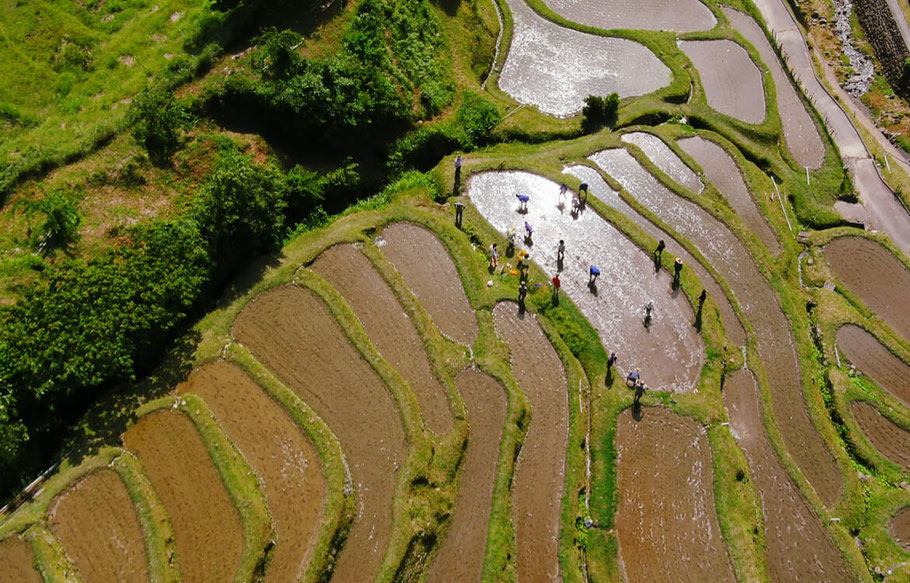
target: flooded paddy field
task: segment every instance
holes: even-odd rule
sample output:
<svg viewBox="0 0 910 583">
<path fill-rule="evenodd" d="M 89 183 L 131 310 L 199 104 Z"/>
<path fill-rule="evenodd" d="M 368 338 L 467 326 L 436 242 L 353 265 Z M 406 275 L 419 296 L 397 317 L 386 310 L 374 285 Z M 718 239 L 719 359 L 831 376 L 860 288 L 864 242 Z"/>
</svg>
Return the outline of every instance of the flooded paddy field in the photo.
<svg viewBox="0 0 910 583">
<path fill-rule="evenodd" d="M 301 429 L 283 409 L 274 401 L 238 366 L 224 361 L 213 361 L 194 371 L 186 381 L 177 387 L 177 394 L 192 393 L 202 398 L 211 409 L 220 425 L 259 477 L 276 534 L 276 545 L 266 573 L 265 582 L 297 580 L 302 575 L 320 523 L 327 489 L 318 453 Z"/>
<path fill-rule="evenodd" d="M 694 311 L 685 296 L 672 289 L 670 275 L 663 271 L 655 271 L 652 257 L 590 208 L 574 214 L 571 210 L 571 193 L 561 199 L 559 184 L 527 172 L 486 172 L 472 176 L 467 186 L 467 194 L 483 216 L 493 227 L 503 233 L 514 227 L 523 234 L 525 221 L 534 227 L 533 239 L 520 246 L 527 248 L 532 260 L 550 277 L 560 274 L 562 288 L 597 330 L 606 350 L 619 352 L 619 369 L 625 372 L 641 367 L 642 379 L 652 388 L 679 392 L 690 391 L 694 386 L 704 359 L 704 343 L 694 327 Z M 530 195 L 529 211 L 523 214 L 518 212 L 517 193 Z M 557 262 L 558 240 L 565 240 L 565 259 L 561 264 Z M 654 315 L 646 327 L 645 304 L 654 301 Z M 591 285 L 589 268 L 593 265 L 599 268 L 601 276 Z M 503 263 L 516 261 L 503 257 Z"/>
<path fill-rule="evenodd" d="M 518 461 L 514 481 L 514 506 L 513 517 L 516 525 L 517 567 L 518 580 L 525 582 L 557 580 L 559 573 L 558 548 L 559 526 L 569 425 L 569 404 L 567 380 L 564 365 L 533 315 L 527 313 L 519 317 L 517 303 L 501 302 L 494 309 L 495 331 L 510 346 L 512 370 L 519 387 L 529 400 L 532 418 Z"/>
<path fill-rule="evenodd" d="M 234 323 L 233 335 L 309 405 L 337 436 L 348 461 L 356 492 L 358 514 L 335 566 L 334 581 L 362 581 L 365 574 L 373 575 L 381 564 L 392 528 L 392 506 L 398 470 L 405 461 L 407 447 L 402 421 L 394 401 L 381 379 L 349 341 L 324 302 L 308 290 L 289 285 L 275 288 L 259 295 L 245 307 Z"/>
<path fill-rule="evenodd" d="M 694 159 L 703 169 L 706 177 L 726 199 L 736 214 L 761 241 L 773 255 L 779 253 L 781 248 L 776 235 L 769 225 L 750 192 L 736 163 L 722 147 L 711 141 L 701 137 L 693 137 L 679 140 L 680 147 Z"/>
<path fill-rule="evenodd" d="M 460 477 L 456 507 L 447 533 L 429 568 L 428 581 L 441 583 L 481 580 L 492 506 L 494 486 L 497 472 L 501 437 L 506 418 L 507 406 L 505 388 L 496 380 L 487 374 L 473 370 L 465 370 L 456 375 L 456 385 L 465 403 L 468 417 L 469 437 Z"/>
<path fill-rule="evenodd" d="M 587 95 L 607 95 L 615 91 L 622 97 L 647 94 L 668 85 L 672 76 L 671 70 L 665 65 L 645 46 L 630 40 L 586 34 L 557 25 L 539 16 L 522 0 L 507 0 L 515 24 L 511 44 L 498 83 L 500 88 L 520 103 L 536 106 L 543 113 L 560 117 L 570 116 L 581 111 Z"/>
<path fill-rule="evenodd" d="M 837 346 L 845 357 L 861 372 L 873 380 L 881 387 L 906 404 L 910 406 L 910 367 L 883 345 L 879 341 L 876 337 L 860 327 L 852 325 L 845 325 L 838 329 L 836 336 Z"/>
<path fill-rule="evenodd" d="M 731 40 L 679 41 L 680 48 L 692 62 L 699 74 L 709 106 L 721 113 L 748 123 L 759 124 L 766 118 L 765 99 L 761 73 L 744 48 Z"/>
<path fill-rule="evenodd" d="M 851 412 L 864 434 L 875 448 L 887 458 L 904 469 L 910 468 L 910 433 L 899 427 L 883 416 L 872 406 L 864 402 L 854 401 L 850 405 Z"/>
<path fill-rule="evenodd" d="M 426 229 L 410 223 L 396 223 L 385 228 L 375 243 L 402 277 L 410 290 L 430 315 L 441 332 L 452 339 L 469 346 L 476 340 L 479 330 L 473 311 L 468 302 L 456 267 L 445 247 L 434 234 Z"/>
<path fill-rule="evenodd" d="M 775 421 L 783 435 L 785 443 L 801 469 L 827 506 L 832 507 L 840 496 L 843 486 L 843 479 L 833 458 L 811 420 L 803 395 L 801 371 L 789 322 L 782 310 L 775 292 L 760 273 L 753 259 L 742 243 L 726 226 L 700 207 L 675 195 L 650 174 L 624 149 L 610 149 L 595 153 L 591 158 L 645 206 L 694 244 L 728 283 L 755 333 L 758 350 L 764 364 L 769 384 Z"/>
<path fill-rule="evenodd" d="M 689 32 L 710 30 L 715 26 L 717 21 L 707 6 L 697 0 L 639 0 L 635 2 L 628 2 L 621 0 L 547 0 L 546 4 L 558 14 L 574 22 L 605 29 L 666 30 L 677 32 Z"/>
<path fill-rule="evenodd" d="M 69 488 L 54 501 L 49 509 L 48 519 L 51 530 L 59 539 L 83 580 L 115 583 L 148 581 L 148 576 L 145 543 L 138 518 L 126 486 L 118 474 L 111 469 L 101 469 L 91 473 Z"/>
<path fill-rule="evenodd" d="M 380 353 L 406 380 L 415 394 L 422 414 L 431 430 L 438 435 L 444 435 L 453 429 L 454 422 L 445 388 L 434 375 L 423 343 L 413 323 L 399 303 L 392 290 L 366 257 L 351 245 L 337 245 L 323 252 L 309 268 L 324 277 L 337 289 L 354 310 L 372 342 Z"/>
<path fill-rule="evenodd" d="M 623 142 L 634 144 L 644 152 L 654 165 L 682 186 L 696 193 L 702 193 L 704 185 L 694 171 L 687 166 L 658 136 L 645 132 L 632 132 L 624 134 L 621 138 Z"/>
<path fill-rule="evenodd" d="M 616 514 L 616 529 L 619 541 L 619 554 L 626 574 L 630 581 L 736 581 L 717 519 L 713 486 L 712 454 L 703 428 L 694 421 L 663 409 L 646 407 L 626 410 L 618 416 L 616 437 L 618 507 Z"/>
</svg>

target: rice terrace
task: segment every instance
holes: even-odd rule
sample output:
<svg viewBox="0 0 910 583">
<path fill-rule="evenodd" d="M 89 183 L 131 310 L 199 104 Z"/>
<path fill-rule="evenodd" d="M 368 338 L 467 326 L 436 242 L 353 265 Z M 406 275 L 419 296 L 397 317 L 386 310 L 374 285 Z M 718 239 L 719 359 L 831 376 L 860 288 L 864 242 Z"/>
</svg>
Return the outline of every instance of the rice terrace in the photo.
<svg viewBox="0 0 910 583">
<path fill-rule="evenodd" d="M 277 0 L 9 0 L 0 11 L 0 582 L 614 582 L 910 582 L 910 6 L 902 0 Z"/>
</svg>

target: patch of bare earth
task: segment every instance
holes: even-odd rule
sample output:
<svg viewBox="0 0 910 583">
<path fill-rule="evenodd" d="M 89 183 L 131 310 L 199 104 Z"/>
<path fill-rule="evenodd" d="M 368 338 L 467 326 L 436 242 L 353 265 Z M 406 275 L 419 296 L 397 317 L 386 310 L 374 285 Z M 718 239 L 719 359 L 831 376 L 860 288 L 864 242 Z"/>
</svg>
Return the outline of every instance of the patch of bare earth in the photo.
<svg viewBox="0 0 910 583">
<path fill-rule="evenodd" d="M 751 478 L 755 484 L 761 500 L 765 522 L 766 561 L 771 581 L 851 581 L 856 580 L 843 558 L 828 536 L 820 522 L 788 476 L 765 433 L 758 397 L 758 389 L 749 370 L 738 370 L 728 377 L 724 386 L 723 396 L 733 434 L 748 459 Z"/>
<path fill-rule="evenodd" d="M 311 291 L 291 285 L 271 289 L 254 298 L 239 315 L 233 326 L 233 338 L 249 348 L 259 360 L 276 374 L 312 408 L 337 436 L 345 453 L 356 488 L 358 514 L 336 564 L 332 580 L 338 582 L 360 582 L 371 579 L 379 568 L 385 553 L 392 527 L 393 498 L 398 470 L 405 460 L 407 447 L 402 421 L 394 400 L 378 375 L 354 347 L 335 320 L 326 304 Z"/>
<path fill-rule="evenodd" d="M 337 245 L 322 253 L 310 268 L 324 277 L 339 291 L 353 308 L 371 340 L 381 355 L 389 361 L 409 384 L 414 392 L 429 428 L 438 435 L 444 435 L 453 429 L 454 422 L 445 388 L 434 375 L 422 341 L 413 323 L 398 301 L 394 293 L 369 260 L 352 245 Z"/>
<path fill-rule="evenodd" d="M 242 527 L 238 513 L 193 422 L 182 412 L 171 409 L 149 413 L 123 434 L 124 445 L 139 456 L 150 481 L 168 513 L 174 531 L 178 564 L 182 581 L 203 582 L 232 580 L 240 561 L 243 541 Z"/>
<path fill-rule="evenodd" d="M 898 544 L 906 550 L 910 551 L 910 507 L 904 507 L 899 510 L 889 524 L 889 529 L 892 535 Z"/>
<path fill-rule="evenodd" d="M 838 329 L 836 337 L 838 347 L 850 362 L 864 374 L 872 379 L 881 387 L 905 403 L 910 405 L 910 367 L 892 353 L 871 334 L 858 326 L 846 325 Z"/>
<path fill-rule="evenodd" d="M 619 415 L 616 438 L 617 456 L 617 495 L 619 499 L 616 516 L 619 551 L 624 570 L 630 581 L 735 581 L 717 519 L 714 498 L 712 455 L 704 430 L 694 421 L 661 408 L 626 409 Z"/>
<path fill-rule="evenodd" d="M 465 345 L 472 345 L 480 333 L 474 314 L 465 295 L 457 269 L 445 247 L 434 234 L 426 229 L 410 223 L 395 223 L 386 228 L 376 243 L 401 275 L 405 282 L 433 319 L 436 325 L 442 333 Z"/>
<path fill-rule="evenodd" d="M 899 427 L 883 416 L 872 406 L 864 402 L 854 401 L 850 408 L 853 415 L 864 434 L 876 449 L 886 457 L 903 468 L 910 468 L 910 433 Z"/>
<path fill-rule="evenodd" d="M 211 408 L 221 426 L 260 478 L 276 534 L 276 544 L 266 574 L 266 581 L 301 581 L 320 524 L 326 491 L 326 486 L 318 453 L 301 429 L 283 409 L 274 401 L 238 366 L 224 361 L 214 361 L 194 371 L 188 380 L 177 387 L 178 394 L 192 393 L 201 397 Z"/>
<path fill-rule="evenodd" d="M 883 246 L 873 241 L 859 237 L 845 236 L 832 241 L 825 246 L 825 254 L 835 275 L 842 283 L 890 326 L 910 342 L 910 271 Z"/>
<path fill-rule="evenodd" d="M 766 117 L 764 93 L 761 73 L 742 46 L 730 40 L 683 41 L 679 43 L 681 49 L 696 67 L 710 107 L 721 113 L 749 123 L 761 123 Z"/>
<path fill-rule="evenodd" d="M 51 529 L 63 545 L 68 556 L 73 560 L 83 580 L 114 583 L 132 581 L 140 582 L 148 580 L 147 563 L 143 534 L 129 493 L 123 481 L 117 473 L 108 469 L 100 469 L 86 476 L 55 499 L 48 512 L 48 521 Z"/>
<path fill-rule="evenodd" d="M 502 301 L 494 310 L 495 332 L 510 345 L 512 370 L 519 387 L 529 399 L 532 417 L 521 451 L 515 472 L 513 519 L 516 525 L 517 577 L 522 582 L 547 582 L 559 579 L 558 545 L 560 511 L 564 484 L 565 459 L 568 435 L 568 388 L 564 365 L 535 318 L 529 312 L 519 318 L 517 304 Z"/>
<path fill-rule="evenodd" d="M 29 543 L 16 535 L 0 540 L 0 581 L 7 581 L 19 583 L 41 583 L 42 579 L 34 564 L 35 560 L 33 551 Z"/>
<path fill-rule="evenodd" d="M 741 218 L 745 224 L 761 241 L 771 254 L 778 254 L 781 248 L 777 238 L 752 196 L 735 162 L 723 148 L 712 141 L 699 137 L 693 137 L 678 141 L 679 146 L 691 156 L 704 170 L 706 178 L 711 181 L 728 202 L 737 216 Z"/>
<path fill-rule="evenodd" d="M 507 405 L 505 391 L 500 383 L 487 374 L 472 370 L 464 370 L 457 375 L 456 384 L 467 408 L 469 428 L 469 439 L 460 476 L 456 507 L 449 528 L 430 566 L 427 581 L 434 583 L 444 583 L 460 581 L 480 581 L 482 572 L 487 541 L 494 486 L 497 471 L 501 436 L 506 417 Z"/>
</svg>

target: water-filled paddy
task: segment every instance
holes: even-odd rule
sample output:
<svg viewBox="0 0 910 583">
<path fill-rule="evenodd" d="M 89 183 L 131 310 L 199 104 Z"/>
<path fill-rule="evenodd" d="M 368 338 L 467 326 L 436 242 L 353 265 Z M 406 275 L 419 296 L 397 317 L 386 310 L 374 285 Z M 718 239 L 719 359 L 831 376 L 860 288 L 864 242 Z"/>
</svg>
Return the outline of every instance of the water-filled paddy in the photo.
<svg viewBox="0 0 910 583">
<path fill-rule="evenodd" d="M 679 32 L 689 32 L 710 30 L 715 26 L 717 21 L 707 6 L 697 0 L 638 0 L 631 2 L 620 0 L 547 0 L 547 5 L 560 15 L 572 21 L 605 29 L 664 30 Z"/>
<path fill-rule="evenodd" d="M 671 178 L 681 185 L 696 193 L 702 193 L 704 185 L 694 171 L 687 166 L 661 139 L 654 135 L 646 132 L 632 132 L 623 135 L 621 139 L 625 142 L 633 144 L 642 150 L 654 165 Z"/>
<path fill-rule="evenodd" d="M 762 75 L 743 47 L 732 41 L 725 40 L 681 41 L 678 45 L 693 63 L 698 71 L 706 96 L 708 105 L 721 113 L 749 123 L 760 123 L 765 119 L 766 113 Z"/>
</svg>

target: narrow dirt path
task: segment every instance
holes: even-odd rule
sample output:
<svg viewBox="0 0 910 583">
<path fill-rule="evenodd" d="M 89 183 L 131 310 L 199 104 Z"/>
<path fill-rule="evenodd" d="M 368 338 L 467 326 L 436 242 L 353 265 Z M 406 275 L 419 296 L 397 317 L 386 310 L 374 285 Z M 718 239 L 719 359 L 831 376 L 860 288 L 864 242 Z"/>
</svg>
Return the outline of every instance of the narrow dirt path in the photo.
<svg viewBox="0 0 910 583">
<path fill-rule="evenodd" d="M 148 580 L 145 541 L 133 503 L 125 484 L 117 473 L 109 469 L 100 469 L 89 474 L 65 491 L 53 501 L 48 511 L 48 521 L 50 529 L 59 540 L 74 563 L 84 581 L 117 583 L 134 581 L 140 583 Z"/>
<path fill-rule="evenodd" d="M 910 342 L 910 271 L 893 254 L 880 244 L 864 238 L 847 236 L 835 239 L 824 246 L 824 253 L 836 278 L 841 282 L 894 330 Z"/>
<path fill-rule="evenodd" d="M 169 515 L 174 533 L 181 580 L 191 582 L 229 581 L 233 579 L 241 558 L 243 534 L 239 515 L 193 422 L 182 412 L 170 409 L 149 413 L 123 434 L 123 444 L 138 456 L 143 464 L 150 481 Z"/>
<path fill-rule="evenodd" d="M 724 387 L 723 396 L 733 434 L 749 461 L 750 475 L 756 486 L 761 499 L 765 521 L 766 560 L 771 581 L 809 581 L 844 582 L 855 581 L 855 576 L 786 472 L 765 433 L 762 421 L 757 386 L 751 373 L 743 368 L 728 377 Z"/>
<path fill-rule="evenodd" d="M 459 342 L 468 346 L 472 345 L 479 333 L 478 324 L 466 296 L 456 267 L 445 247 L 433 233 L 412 223 L 395 223 L 385 228 L 375 243 L 395 267 L 413 293 L 431 316 L 435 324 L 442 333 Z"/>
<path fill-rule="evenodd" d="M 506 418 L 507 406 L 505 390 L 500 383 L 486 373 L 466 369 L 457 375 L 456 384 L 466 406 L 469 426 L 469 438 L 460 476 L 456 507 L 449 528 L 430 566 L 427 581 L 431 583 L 445 583 L 459 581 L 480 581 L 483 568 L 495 480 L 497 472 L 501 437 Z"/>
<path fill-rule="evenodd" d="M 433 372 L 423 342 L 411 320 L 398 301 L 394 293 L 368 259 L 352 245 L 336 245 L 322 253 L 310 268 L 328 280 L 350 304 L 364 327 L 371 341 L 383 357 L 402 375 L 416 395 L 421 411 L 430 429 L 438 435 L 445 435 L 454 428 L 454 421 L 446 391 Z"/>
<path fill-rule="evenodd" d="M 711 141 L 701 137 L 693 137 L 679 140 L 678 144 L 685 151 L 703 168 L 706 177 L 726 199 L 735 213 L 759 239 L 772 255 L 776 255 L 782 250 L 777 237 L 759 208 L 744 180 L 736 163 L 722 147 Z"/>
<path fill-rule="evenodd" d="M 710 447 L 703 429 L 694 421 L 661 408 L 638 408 L 624 410 L 618 417 L 616 438 L 617 458 L 617 497 L 616 528 L 619 541 L 619 554 L 629 581 L 731 582 L 735 579 L 716 516 L 712 458 Z"/>
<path fill-rule="evenodd" d="M 34 566 L 35 557 L 32 548 L 28 542 L 18 536 L 12 535 L 0 541 L 0 581 L 6 581 L 20 583 L 42 583 L 42 578 Z"/>
<path fill-rule="evenodd" d="M 803 393 L 801 370 L 789 321 L 781 309 L 777 295 L 761 274 L 748 251 L 732 231 L 702 208 L 674 194 L 649 173 L 624 149 L 612 149 L 596 153 L 590 157 L 625 187 L 628 192 L 697 247 L 729 284 L 755 333 L 759 353 L 764 364 L 771 393 L 774 419 L 782 434 L 788 450 L 828 508 L 834 507 L 843 490 L 843 478 L 836 463 L 810 417 Z"/>
<path fill-rule="evenodd" d="M 880 453 L 904 469 L 910 468 L 910 433 L 899 427 L 883 416 L 872 406 L 864 402 L 854 401 L 849 408 L 865 436 Z"/>
<path fill-rule="evenodd" d="M 529 399 L 532 418 L 518 460 L 514 482 L 514 498 L 513 517 L 516 526 L 517 566 L 517 579 L 523 583 L 559 581 L 558 546 L 561 504 L 564 486 L 565 463 L 569 424 L 569 405 L 567 380 L 564 365 L 534 316 L 528 313 L 519 318 L 517 304 L 502 301 L 494 310 L 495 332 L 510 345 L 512 370 L 519 387 Z"/>
<path fill-rule="evenodd" d="M 381 565 L 392 529 L 393 500 L 398 469 L 405 462 L 407 446 L 401 417 L 394 401 L 381 379 L 354 347 L 335 320 L 325 303 L 312 292 L 292 285 L 275 288 L 259 295 L 246 306 L 234 322 L 233 335 L 307 403 L 338 437 L 350 466 L 358 497 L 358 515 L 338 559 L 332 581 L 360 583 L 373 577 Z"/>
<path fill-rule="evenodd" d="M 800 165 L 815 169 L 822 167 L 826 150 L 814 122 L 785 71 L 781 62 L 758 23 L 746 14 L 729 7 L 721 8 L 734 28 L 739 32 L 755 47 L 764 63 L 771 72 L 776 89 L 778 109 L 786 145 L 791 154 Z"/>
<path fill-rule="evenodd" d="M 805 93 L 822 116 L 850 172 L 863 204 L 872 220 L 871 227 L 885 232 L 904 253 L 910 254 L 910 215 L 879 175 L 874 163 L 851 120 L 817 78 L 805 39 L 793 16 L 783 0 L 755 0 L 754 4 L 759 10 L 768 29 L 778 42 L 789 68 Z"/>
<path fill-rule="evenodd" d="M 296 581 L 302 578 L 310 552 L 320 525 L 326 493 L 326 485 L 319 456 L 313 445 L 284 409 L 274 401 L 238 366 L 224 361 L 213 361 L 196 370 L 176 390 L 178 394 L 192 393 L 201 397 L 212 410 L 219 424 L 260 478 L 276 535 L 276 544 L 266 574 L 265 582 Z"/>
<path fill-rule="evenodd" d="M 765 98 L 761 73 L 744 48 L 732 40 L 679 41 L 678 45 L 697 69 L 709 106 L 720 113 L 748 123 L 761 123 L 766 117 Z"/>
<path fill-rule="evenodd" d="M 626 203 L 603 179 L 597 171 L 587 166 L 577 165 L 564 168 L 565 173 L 576 177 L 583 182 L 588 183 L 590 192 L 604 203 L 618 210 L 634 222 L 655 240 L 668 242 L 670 251 L 684 261 L 685 265 L 694 270 L 719 309 L 727 338 L 734 346 L 743 346 L 745 342 L 745 332 L 736 313 L 721 287 L 710 273 L 682 246 L 673 244 L 673 239 Z"/>
<path fill-rule="evenodd" d="M 528 248 L 532 259 L 550 278 L 560 272 L 562 288 L 597 330 L 606 349 L 619 353 L 619 371 L 642 368 L 642 379 L 653 388 L 677 392 L 691 391 L 694 387 L 704 361 L 704 342 L 693 325 L 695 315 L 686 297 L 671 287 L 671 277 L 664 271 L 655 271 L 652 257 L 590 208 L 574 215 L 570 210 L 570 197 L 561 206 L 559 185 L 551 180 L 526 172 L 486 172 L 473 175 L 467 185 L 468 196 L 487 221 L 502 233 L 515 226 L 523 233 L 525 220 L 534 227 L 533 241 L 521 245 Z M 529 211 L 524 214 L 518 212 L 517 192 L 530 195 Z M 589 284 L 589 268 L 596 265 L 602 274 L 594 285 Z M 557 262 L 558 242 L 565 240 L 566 252 L 563 264 Z M 650 301 L 655 302 L 651 322 L 645 324 L 645 305 Z M 549 282 L 531 282 L 532 286 L 545 285 Z M 517 261 L 503 256 L 502 263 Z M 513 279 L 517 291 L 518 278 Z"/>
<path fill-rule="evenodd" d="M 860 327 L 851 325 L 846 325 L 838 329 L 836 339 L 837 345 L 847 359 L 858 369 L 873 380 L 881 387 L 908 405 L 910 405 L 910 367 L 892 353 L 873 336 Z"/>
</svg>

